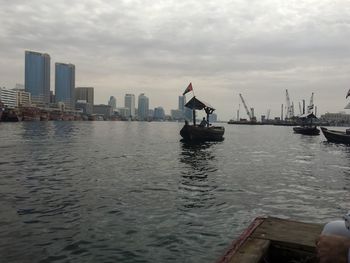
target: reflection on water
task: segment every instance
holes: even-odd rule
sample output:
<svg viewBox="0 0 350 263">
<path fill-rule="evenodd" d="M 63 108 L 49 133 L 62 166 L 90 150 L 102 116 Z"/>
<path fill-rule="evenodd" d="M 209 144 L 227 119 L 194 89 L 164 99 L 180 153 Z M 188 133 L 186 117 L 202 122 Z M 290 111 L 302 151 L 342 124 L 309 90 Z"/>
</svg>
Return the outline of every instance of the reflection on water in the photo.
<svg viewBox="0 0 350 263">
<path fill-rule="evenodd" d="M 320 222 L 336 219 L 349 209 L 350 169 L 350 147 L 325 143 L 323 136 L 311 137 L 295 135 L 289 127 L 249 127 L 226 125 L 225 141 L 195 144 L 179 143 L 181 124 L 174 123 L 107 122 L 25 122 L 14 124 L 0 123 L 0 212 L 0 261 L 11 262 L 214 262 L 229 244 L 254 217 L 266 214 L 274 216 L 288 217 L 298 220 Z"/>
</svg>

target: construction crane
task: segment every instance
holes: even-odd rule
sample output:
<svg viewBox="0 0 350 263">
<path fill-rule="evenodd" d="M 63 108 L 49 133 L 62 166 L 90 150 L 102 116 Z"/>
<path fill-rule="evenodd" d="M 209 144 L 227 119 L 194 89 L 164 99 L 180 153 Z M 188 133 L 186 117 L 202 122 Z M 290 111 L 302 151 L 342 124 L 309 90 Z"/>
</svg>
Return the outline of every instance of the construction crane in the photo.
<svg viewBox="0 0 350 263">
<path fill-rule="evenodd" d="M 310 100 L 309 106 L 307 107 L 307 111 L 308 113 L 312 113 L 314 108 L 313 99 L 314 93 L 312 93 Z"/>
<path fill-rule="evenodd" d="M 269 109 L 267 110 L 266 119 L 269 120 L 271 110 Z"/>
<path fill-rule="evenodd" d="M 245 100 L 244 100 L 242 95 L 240 93 L 239 95 L 240 97 L 245 109 L 250 121 L 252 121 L 254 116 L 253 117 L 250 111 L 245 102 Z"/>
</svg>

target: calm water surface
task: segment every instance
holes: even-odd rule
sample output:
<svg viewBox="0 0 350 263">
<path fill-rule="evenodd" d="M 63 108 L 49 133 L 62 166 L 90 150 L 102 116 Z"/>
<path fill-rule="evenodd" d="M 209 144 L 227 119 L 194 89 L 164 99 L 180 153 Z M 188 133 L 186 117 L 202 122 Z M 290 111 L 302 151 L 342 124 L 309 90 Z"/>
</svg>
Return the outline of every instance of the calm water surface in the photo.
<svg viewBox="0 0 350 263">
<path fill-rule="evenodd" d="M 213 262 L 221 255 L 231 242 L 256 216 L 267 215 L 321 223 L 341 217 L 350 207 L 350 147 L 326 143 L 323 135 L 312 137 L 294 134 L 291 127 L 225 125 L 226 130 L 224 142 L 196 145 L 186 145 L 180 141 L 179 131 L 182 125 L 176 123 L 102 122 L 34 122 L 30 123 L 0 123 L 0 254 L 2 262 Z"/>
</svg>

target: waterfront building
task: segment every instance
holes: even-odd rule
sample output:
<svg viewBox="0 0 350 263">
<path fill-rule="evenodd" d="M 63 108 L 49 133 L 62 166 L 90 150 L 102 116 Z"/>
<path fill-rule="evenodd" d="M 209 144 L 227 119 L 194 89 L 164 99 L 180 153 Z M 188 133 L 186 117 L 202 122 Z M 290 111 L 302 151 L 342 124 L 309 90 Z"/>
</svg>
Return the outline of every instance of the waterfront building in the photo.
<svg viewBox="0 0 350 263">
<path fill-rule="evenodd" d="M 171 118 L 174 120 L 183 120 L 184 116 L 183 112 L 180 110 L 171 110 Z"/>
<path fill-rule="evenodd" d="M 75 65 L 71 64 L 59 63 L 55 63 L 55 98 L 56 102 L 62 102 L 64 103 L 66 108 L 69 109 L 74 109 L 75 107 Z"/>
<path fill-rule="evenodd" d="M 25 51 L 25 91 L 31 93 L 32 102 L 38 105 L 48 105 L 50 101 L 50 55 L 31 51 Z"/>
<path fill-rule="evenodd" d="M 110 96 L 110 98 L 108 104 L 109 105 L 111 106 L 113 111 L 116 110 L 117 106 L 117 101 L 115 97 L 114 96 Z"/>
<path fill-rule="evenodd" d="M 338 113 L 326 113 L 323 115 L 321 115 L 320 120 L 323 122 L 327 122 L 335 126 L 341 125 L 350 124 L 350 114 L 346 114 L 345 112 L 340 112 Z"/>
<path fill-rule="evenodd" d="M 15 108 L 18 106 L 17 95 L 17 91 L 15 90 L 6 89 L 5 87 L 0 87 L 0 100 L 5 106 L 6 107 L 11 108 Z"/>
<path fill-rule="evenodd" d="M 84 100 L 92 105 L 94 105 L 94 88 L 92 87 L 79 87 L 75 88 L 75 99 L 76 101 L 80 100 Z"/>
<path fill-rule="evenodd" d="M 153 116 L 154 120 L 164 120 L 165 118 L 165 112 L 163 108 L 164 107 L 158 107 L 154 109 L 154 114 Z"/>
<path fill-rule="evenodd" d="M 149 114 L 149 98 L 143 93 L 139 95 L 138 100 L 138 116 L 139 120 L 144 121 L 144 120 L 148 120 Z M 150 115 L 153 116 L 153 115 L 154 114 Z"/>
<path fill-rule="evenodd" d="M 104 119 L 107 120 L 113 115 L 113 111 L 111 106 L 109 105 L 100 104 L 98 105 L 93 105 L 93 112 L 94 114 L 103 115 Z"/>
<path fill-rule="evenodd" d="M 76 103 L 76 110 L 80 111 L 85 115 L 89 115 L 93 113 L 93 105 L 90 105 L 92 104 L 86 102 L 86 100 L 78 100 Z"/>
<path fill-rule="evenodd" d="M 50 104 L 54 104 L 55 102 L 55 96 L 53 92 L 54 91 L 50 91 Z"/>
<path fill-rule="evenodd" d="M 27 107 L 31 106 L 31 94 L 28 92 L 21 90 L 16 90 L 17 94 L 17 105 L 20 107 Z"/>
<path fill-rule="evenodd" d="M 135 95 L 133 94 L 126 94 L 125 96 L 124 103 L 124 107 L 129 108 L 130 112 L 130 115 L 132 118 L 135 117 L 136 113 L 135 115 Z"/>
<path fill-rule="evenodd" d="M 121 107 L 117 109 L 117 110 L 119 114 L 119 116 L 120 116 L 124 119 L 129 119 L 131 115 L 130 113 L 130 109 L 127 107 Z"/>
</svg>

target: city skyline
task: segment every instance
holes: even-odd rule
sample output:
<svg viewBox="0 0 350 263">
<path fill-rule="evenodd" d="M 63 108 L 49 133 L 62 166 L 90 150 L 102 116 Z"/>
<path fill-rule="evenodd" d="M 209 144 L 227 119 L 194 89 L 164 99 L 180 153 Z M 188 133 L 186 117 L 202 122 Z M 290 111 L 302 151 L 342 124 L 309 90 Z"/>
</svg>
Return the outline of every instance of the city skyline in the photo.
<svg viewBox="0 0 350 263">
<path fill-rule="evenodd" d="M 63 2 L 48 3 L 38 0 L 27 4 L 16 1 L 1 4 L 0 13 L 1 30 L 0 69 L 1 75 L 0 86 L 11 88 L 17 83 L 24 83 L 23 50 L 33 50 L 49 54 L 57 61 L 66 61 L 76 66 L 76 86 L 95 86 L 95 103 L 105 103 L 111 94 L 121 100 L 126 93 L 139 94 L 145 92 L 150 98 L 150 109 L 162 105 L 167 112 L 177 108 L 177 98 L 191 81 L 197 97 L 212 103 L 220 119 L 227 120 L 235 116 L 240 102 L 237 94 L 242 93 L 249 107 L 254 107 L 257 117 L 271 109 L 271 117 L 280 116 L 281 103 L 285 104 L 285 89 L 289 89 L 290 97 L 296 106 L 301 99 L 309 100 L 311 93 L 315 93 L 314 101 L 319 113 L 343 111 L 347 103 L 345 96 L 350 86 L 349 63 L 350 48 L 344 40 L 350 35 L 349 18 L 350 3 L 346 1 L 330 1 L 278 2 L 271 0 L 254 1 L 250 3 L 238 0 L 234 1 L 219 0 L 204 3 L 196 1 L 166 1 L 145 3 L 141 2 L 76 1 L 68 6 Z M 54 87 L 54 78 L 51 70 L 51 87 Z"/>
</svg>

